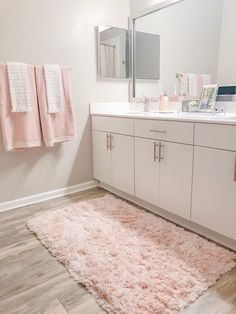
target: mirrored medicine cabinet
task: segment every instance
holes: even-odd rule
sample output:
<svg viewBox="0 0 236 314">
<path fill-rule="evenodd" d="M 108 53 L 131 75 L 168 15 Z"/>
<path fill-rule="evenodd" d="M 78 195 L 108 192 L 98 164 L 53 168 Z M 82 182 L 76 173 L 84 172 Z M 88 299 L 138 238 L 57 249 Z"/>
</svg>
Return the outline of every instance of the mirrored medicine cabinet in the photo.
<svg viewBox="0 0 236 314">
<path fill-rule="evenodd" d="M 97 26 L 97 55 L 98 77 L 105 79 L 126 79 L 130 78 L 131 68 L 131 54 L 130 56 L 131 48 L 131 43 L 128 29 L 105 26 Z M 136 79 L 147 80 L 158 80 L 160 73 L 159 61 L 160 47 L 160 35 L 142 32 L 136 32 L 136 59 L 137 63 L 136 72 Z"/>
</svg>

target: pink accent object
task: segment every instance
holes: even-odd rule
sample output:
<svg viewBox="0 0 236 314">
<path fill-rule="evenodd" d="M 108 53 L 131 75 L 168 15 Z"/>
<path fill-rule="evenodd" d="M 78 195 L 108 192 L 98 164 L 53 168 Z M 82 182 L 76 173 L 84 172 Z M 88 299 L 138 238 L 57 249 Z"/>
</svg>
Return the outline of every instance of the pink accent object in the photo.
<svg viewBox="0 0 236 314">
<path fill-rule="evenodd" d="M 72 100 L 70 86 L 69 73 L 69 69 L 66 67 L 62 67 L 62 76 L 65 100 L 63 112 L 55 113 L 49 113 L 48 110 L 45 81 L 44 72 L 43 66 L 36 66 L 36 79 L 38 98 L 39 107 L 43 138 L 46 146 L 51 148 L 55 143 L 73 140 L 75 139 L 75 126 L 73 109 L 72 104 Z"/>
<path fill-rule="evenodd" d="M 10 95 L 9 84 L 8 80 L 7 67 L 5 64 L 0 64 L 0 111 L 2 131 L 5 149 L 7 151 L 13 151 L 24 150 L 25 148 L 41 146 L 41 133 L 36 90 L 35 84 L 34 65 L 28 65 L 28 69 L 30 94 L 30 103 L 32 110 L 31 112 L 12 112 L 11 100 Z"/>
<path fill-rule="evenodd" d="M 65 265 L 76 281 L 85 285 L 103 309 L 109 313 L 136 314 L 171 314 L 178 313 L 195 300 L 212 285 L 216 282 L 219 277 L 230 270 L 235 266 L 235 254 L 197 235 L 143 210 L 138 209 L 124 201 L 109 195 L 83 202 L 79 202 L 65 208 L 47 212 L 39 215 L 27 222 L 28 228 L 35 233 L 45 247 L 61 262 Z"/>
</svg>

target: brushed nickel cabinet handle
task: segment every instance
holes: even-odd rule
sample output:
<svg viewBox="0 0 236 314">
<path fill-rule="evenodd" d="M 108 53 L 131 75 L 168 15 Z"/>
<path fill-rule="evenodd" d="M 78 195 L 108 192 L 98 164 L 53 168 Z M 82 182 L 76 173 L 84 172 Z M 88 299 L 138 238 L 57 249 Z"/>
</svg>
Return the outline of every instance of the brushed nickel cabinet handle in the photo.
<svg viewBox="0 0 236 314">
<path fill-rule="evenodd" d="M 111 151 L 114 147 L 112 146 L 112 142 L 113 136 L 111 135 L 109 135 L 109 147 Z"/>
<path fill-rule="evenodd" d="M 109 142 L 109 136 L 111 135 L 107 134 L 106 135 L 106 147 L 108 151 L 110 149 Z"/>
<path fill-rule="evenodd" d="M 234 172 L 234 182 L 236 182 L 236 157 L 235 155 L 235 159 Z"/>
<path fill-rule="evenodd" d="M 165 158 L 163 157 L 162 156 L 162 149 L 164 146 L 160 141 L 159 146 L 159 164 L 161 161 L 162 160 Z"/>
<path fill-rule="evenodd" d="M 150 130 L 150 132 L 157 133 L 165 134 L 166 132 L 166 130 Z"/>
<path fill-rule="evenodd" d="M 156 162 L 156 161 L 159 157 L 157 155 L 157 147 L 160 145 L 156 142 L 154 142 L 154 162 Z"/>
</svg>

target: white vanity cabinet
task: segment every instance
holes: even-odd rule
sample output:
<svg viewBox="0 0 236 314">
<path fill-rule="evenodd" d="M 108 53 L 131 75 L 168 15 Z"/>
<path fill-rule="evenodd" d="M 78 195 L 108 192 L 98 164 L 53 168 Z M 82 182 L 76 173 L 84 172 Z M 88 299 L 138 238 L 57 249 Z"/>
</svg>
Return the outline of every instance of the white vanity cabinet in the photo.
<svg viewBox="0 0 236 314">
<path fill-rule="evenodd" d="M 192 170 L 193 156 L 193 132 L 194 128 L 192 123 L 184 123 L 163 121 L 147 120 L 140 120 L 136 119 L 135 124 L 135 196 L 159 207 L 184 218 L 190 219 L 191 199 Z M 166 140 L 177 141 L 181 143 L 170 142 Z M 155 140 L 149 139 L 154 137 Z M 183 144 L 188 143 L 189 145 Z"/>
<path fill-rule="evenodd" d="M 149 139 L 139 138 L 135 138 L 135 196 L 150 203 L 184 218 L 190 219 L 191 195 L 193 149 L 193 147 L 188 145 L 166 142 L 154 141 Z"/>
<path fill-rule="evenodd" d="M 158 159 L 157 157 L 159 145 L 158 141 L 142 138 L 135 137 L 135 196 L 145 201 L 155 205 L 159 204 L 159 187 L 160 169 Z"/>
<path fill-rule="evenodd" d="M 112 186 L 131 195 L 134 195 L 134 148 L 133 125 L 133 121 L 130 119 L 123 119 L 98 116 L 94 116 L 92 121 L 93 125 L 93 158 L 94 178 L 104 183 Z M 119 131 L 121 134 L 114 133 Z"/>
<path fill-rule="evenodd" d="M 113 184 L 112 183 L 112 166 L 111 151 L 109 147 L 109 138 L 110 134 L 104 132 L 93 130 L 92 136 L 93 136 L 93 177 L 109 185 Z"/>
<path fill-rule="evenodd" d="M 160 197 L 158 206 L 172 213 L 189 220 L 190 219 L 191 201 L 192 172 L 193 158 L 193 146 L 177 143 L 166 142 L 162 142 L 158 145 L 162 145 L 161 154 L 160 167 L 160 173 L 159 186 L 160 188 L 159 199 Z"/>
<path fill-rule="evenodd" d="M 114 187 L 131 195 L 134 195 L 134 138 L 130 136 L 115 134 L 111 134 L 111 154 L 112 176 L 112 184 Z"/>
<path fill-rule="evenodd" d="M 196 124 L 196 143 L 194 159 L 193 181 L 192 215 L 191 220 L 195 222 L 230 238 L 236 240 L 236 138 L 232 134 L 236 135 L 236 126 L 212 125 L 202 124 Z"/>
<path fill-rule="evenodd" d="M 170 121 L 159 119 L 128 117 L 114 117 L 94 115 L 92 119 L 93 127 L 93 148 L 94 178 L 111 187 L 128 194 L 135 197 L 131 199 L 135 202 L 146 201 L 148 206 L 154 205 L 156 212 L 171 219 L 168 213 L 172 213 L 171 217 L 179 223 L 179 218 L 185 226 L 197 230 L 199 225 L 206 228 L 206 233 L 200 228 L 200 233 L 213 238 L 211 231 L 217 232 L 217 238 L 223 236 L 223 243 L 229 243 L 224 239 L 236 240 L 236 125 L 190 121 Z M 167 212 L 159 211 L 160 208 Z"/>
</svg>

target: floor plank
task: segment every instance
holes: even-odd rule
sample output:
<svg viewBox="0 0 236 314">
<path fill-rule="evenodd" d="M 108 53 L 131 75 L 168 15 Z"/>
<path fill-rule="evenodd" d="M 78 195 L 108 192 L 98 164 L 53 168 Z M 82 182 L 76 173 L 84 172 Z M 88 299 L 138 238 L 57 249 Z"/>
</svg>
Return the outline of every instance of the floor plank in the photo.
<svg viewBox="0 0 236 314">
<path fill-rule="evenodd" d="M 35 214 L 40 213 L 46 210 L 53 210 L 79 201 L 101 196 L 108 192 L 100 188 L 95 188 L 90 190 L 48 201 L 24 207 L 11 211 L 0 213 L 0 309 L 0 313 L 9 314 L 75 314 L 100 314 L 104 313 L 84 287 L 77 284 L 70 276 L 65 267 L 56 260 L 29 230 L 25 226 L 26 221 Z M 224 276 L 211 288 L 186 310 L 184 314 L 236 314 L 236 268 Z"/>
</svg>

